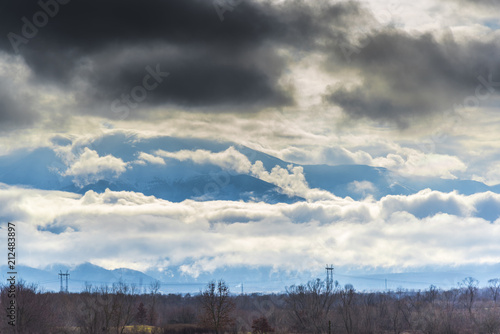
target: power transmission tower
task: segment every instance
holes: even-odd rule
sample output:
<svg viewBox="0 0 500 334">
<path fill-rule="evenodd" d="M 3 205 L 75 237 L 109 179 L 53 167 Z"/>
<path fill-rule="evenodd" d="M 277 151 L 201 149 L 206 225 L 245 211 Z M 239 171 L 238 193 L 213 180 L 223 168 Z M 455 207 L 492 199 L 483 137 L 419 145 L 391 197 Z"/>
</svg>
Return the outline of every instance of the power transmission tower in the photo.
<svg viewBox="0 0 500 334">
<path fill-rule="evenodd" d="M 60 280 L 60 292 L 63 292 L 68 293 L 68 280 L 70 275 L 67 270 L 66 273 L 62 273 L 61 269 L 59 275 L 58 273 Z M 63 289 L 63 277 L 65 277 L 65 289 Z"/>
<path fill-rule="evenodd" d="M 332 264 L 328 265 L 327 263 L 325 270 L 326 268 L 327 276 L 326 283 L 327 291 L 331 291 L 331 290 L 333 286 L 333 270 L 334 268 Z"/>
</svg>

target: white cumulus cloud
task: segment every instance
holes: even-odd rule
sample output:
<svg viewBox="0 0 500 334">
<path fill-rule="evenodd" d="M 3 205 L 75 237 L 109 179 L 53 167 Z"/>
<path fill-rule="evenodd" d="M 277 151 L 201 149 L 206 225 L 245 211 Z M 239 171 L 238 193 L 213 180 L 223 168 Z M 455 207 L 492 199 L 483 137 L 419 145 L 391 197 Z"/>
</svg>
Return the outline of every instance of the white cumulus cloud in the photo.
<svg viewBox="0 0 500 334">
<path fill-rule="evenodd" d="M 163 158 L 149 154 L 141 151 L 138 157 L 137 163 L 142 164 L 147 162 L 151 164 L 165 165 L 165 162 Z"/>
<path fill-rule="evenodd" d="M 163 157 L 175 159 L 182 161 L 190 160 L 197 164 L 212 164 L 221 167 L 221 168 L 239 173 L 248 173 L 251 167 L 251 163 L 246 156 L 239 152 L 233 146 L 224 151 L 215 153 L 207 150 L 197 150 L 193 151 L 187 150 L 183 150 L 176 152 L 169 152 L 161 150 L 156 151 L 155 154 Z"/>
<path fill-rule="evenodd" d="M 174 203 L 138 193 L 106 191 L 101 194 L 90 191 L 84 195 L 0 186 L 0 209 L 3 221 L 15 221 L 19 229 L 20 250 L 25 265 L 39 267 L 54 263 L 76 264 L 87 261 L 110 268 L 125 266 L 136 269 L 156 268 L 167 263 L 172 266 L 182 267 L 185 273 L 194 275 L 220 268 L 235 266 L 271 266 L 277 269 L 306 270 L 321 268 L 326 263 L 332 262 L 339 266 L 390 268 L 397 271 L 417 267 L 500 262 L 500 205 L 500 194 L 488 193 L 466 196 L 455 193 L 423 191 L 411 196 L 387 196 L 378 201 L 370 200 L 360 201 L 338 198 L 323 201 L 273 204 L 226 201 L 197 202 L 190 200 Z M 423 208 L 436 203 L 425 213 Z"/>
<path fill-rule="evenodd" d="M 407 148 L 403 148 L 397 153 L 391 153 L 384 157 L 379 157 L 372 160 L 371 164 L 374 166 L 384 167 L 394 171 L 413 176 L 428 176 L 439 177 L 449 179 L 455 179 L 458 177 L 453 173 L 460 172 L 464 172 L 468 167 L 457 157 L 449 155 L 432 153 L 427 154 L 418 150 Z"/>
<path fill-rule="evenodd" d="M 212 164 L 218 166 L 227 171 L 251 175 L 259 179 L 277 186 L 286 194 L 290 196 L 299 196 L 309 200 L 318 200 L 331 199 L 336 196 L 327 191 L 319 189 L 311 189 L 308 184 L 301 166 L 288 165 L 286 169 L 276 165 L 269 173 L 265 168 L 262 162 L 258 160 L 253 165 L 248 158 L 233 147 L 231 147 L 226 150 L 221 152 L 213 152 L 205 150 L 199 150 L 193 151 L 187 150 L 183 150 L 176 152 L 167 152 L 159 149 L 156 154 L 167 158 L 171 158 L 183 161 L 190 160 L 198 164 Z"/>
<path fill-rule="evenodd" d="M 102 179 L 117 177 L 121 174 L 126 171 L 127 164 L 122 160 L 111 155 L 107 155 L 103 157 L 100 157 L 97 152 L 86 147 L 77 159 L 73 161 L 69 167 L 64 173 L 65 176 L 74 176 L 74 183 L 80 186 L 84 186 Z"/>
</svg>

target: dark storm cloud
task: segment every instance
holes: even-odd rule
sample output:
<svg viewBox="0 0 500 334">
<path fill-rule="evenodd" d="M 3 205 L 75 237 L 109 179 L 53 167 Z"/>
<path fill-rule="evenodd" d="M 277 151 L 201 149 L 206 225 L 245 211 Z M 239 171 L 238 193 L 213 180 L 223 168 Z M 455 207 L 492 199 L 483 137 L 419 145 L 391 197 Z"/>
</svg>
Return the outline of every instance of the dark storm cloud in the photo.
<svg viewBox="0 0 500 334">
<path fill-rule="evenodd" d="M 0 77 L 0 131 L 7 131 L 13 128 L 24 128 L 33 125 L 39 118 L 37 113 L 32 108 L 33 97 L 28 93 L 7 78 L 3 77 Z"/>
<path fill-rule="evenodd" d="M 131 101 L 129 96 L 139 97 L 141 106 L 172 105 L 176 107 L 214 112 L 249 112 L 272 106 L 285 106 L 294 104 L 294 87 L 281 84 L 281 79 L 288 69 L 291 54 L 325 53 L 329 57 L 325 68 L 335 77 L 354 73 L 363 81 L 333 86 L 325 95 L 326 101 L 341 107 L 345 114 L 354 119 L 363 118 L 393 122 L 404 128 L 413 120 L 447 110 L 475 93 L 479 75 L 487 80 L 489 74 L 500 76 L 498 43 L 473 41 L 460 44 L 452 39 L 436 41 L 431 35 L 416 36 L 377 24 L 375 17 L 357 2 L 351 1 L 330 4 L 326 2 L 288 1 L 281 5 L 272 2 L 260 3 L 250 0 L 238 2 L 233 11 L 226 11 L 222 22 L 211 0 L 108 0 L 66 0 L 16 1 L 10 0 L 0 4 L 0 30 L 5 38 L 0 38 L 0 49 L 7 53 L 20 55 L 33 72 L 33 83 L 50 83 L 76 94 L 78 102 L 84 112 L 114 118 L 110 106 L 121 108 L 138 105 L 138 99 Z M 345 62 L 345 46 L 357 39 L 363 47 L 352 54 L 352 62 Z M 151 73 L 152 69 L 166 75 L 155 81 Z M 40 26 L 34 31 L 29 28 L 34 22 Z M 146 117 L 136 111 L 131 117 Z"/>
<path fill-rule="evenodd" d="M 126 92 L 145 76 L 144 66 L 161 64 L 164 70 L 168 69 L 176 82 L 166 82 L 155 94 L 157 103 L 168 101 L 188 105 L 229 103 L 233 102 L 250 103 L 260 98 L 272 104 L 282 104 L 292 102 L 287 93 L 276 88 L 277 73 L 264 73 L 260 68 L 244 65 L 241 53 L 250 58 L 255 50 L 272 31 L 272 19 L 253 7 L 242 4 L 239 9 L 245 14 L 232 13 L 232 19 L 228 14 L 224 22 L 220 22 L 212 2 L 191 0 L 103 1 L 82 1 L 74 0 L 64 5 L 53 1 L 42 2 L 58 5 L 58 12 L 41 27 L 33 38 L 22 40 L 12 35 L 2 40 L 1 48 L 8 52 L 19 51 L 40 80 L 48 80 L 60 84 L 68 84 L 77 76 L 84 79 L 90 79 L 97 96 L 107 99 L 115 98 L 117 93 Z M 22 37 L 23 16 L 33 23 L 37 13 L 41 12 L 41 6 L 33 1 L 10 1 L 3 5 L 0 27 L 4 33 L 13 32 Z M 174 47 L 180 51 L 174 55 L 169 54 L 148 56 L 151 49 L 162 45 Z M 107 60 L 105 56 L 131 59 L 117 63 Z M 140 56 L 142 63 L 133 60 L 134 56 Z M 102 65 L 101 60 L 106 60 L 106 69 Z M 227 62 L 218 61 L 222 56 Z"/>
<path fill-rule="evenodd" d="M 292 102 L 292 98 L 289 93 L 280 89 L 276 82 L 284 69 L 285 62 L 273 53 L 252 51 L 250 55 L 226 54 L 214 55 L 215 51 L 193 46 L 188 48 L 168 47 L 156 49 L 152 46 L 144 57 L 131 52 L 130 56 L 117 54 L 115 50 L 106 51 L 100 60 L 94 64 L 94 70 L 90 73 L 80 72 L 81 76 L 85 77 L 94 93 L 93 97 L 101 101 L 110 101 L 120 97 L 125 93 L 132 93 L 135 86 L 150 85 L 154 86 L 148 94 L 143 103 L 154 105 L 168 103 L 188 107 L 232 106 L 240 104 L 247 105 L 260 105 L 267 106 L 288 104 Z M 151 73 L 166 73 L 157 82 L 151 77 Z M 121 61 L 112 61 L 119 58 Z"/>
<path fill-rule="evenodd" d="M 370 34 L 362 43 L 365 47 L 353 54 L 353 61 L 344 67 L 356 72 L 361 78 L 362 84 L 342 84 L 330 88 L 330 92 L 325 96 L 327 101 L 340 106 L 347 115 L 353 118 L 360 118 L 364 117 L 379 121 L 392 122 L 403 128 L 409 125 L 413 120 L 417 120 L 436 113 L 448 112 L 464 102 L 467 106 L 478 107 L 483 100 L 491 96 L 494 88 L 482 85 L 480 80 L 489 81 L 489 76 L 500 79 L 500 49 L 498 42 L 492 43 L 473 41 L 463 44 L 457 44 L 450 35 L 445 42 L 438 42 L 430 35 L 414 36 L 401 31 L 384 29 Z M 343 56 L 337 47 L 331 53 L 329 68 L 332 72 L 338 70 L 339 59 Z"/>
<path fill-rule="evenodd" d="M 313 50 L 317 38 L 343 38 L 350 17 L 359 16 L 362 10 L 354 3 L 331 5 L 324 4 L 312 6 L 303 1 L 292 1 L 281 7 L 242 0 L 232 11 L 226 11 L 222 22 L 211 0 L 146 0 L 142 1 L 120 0 L 101 1 L 95 0 L 45 0 L 39 1 L 6 1 L 1 5 L 0 28 L 5 37 L 0 42 L 0 49 L 10 53 L 19 52 L 36 75 L 37 80 L 69 88 L 77 80 L 87 83 L 83 88 L 79 85 L 79 98 L 87 105 L 114 100 L 141 84 L 147 72 L 146 65 L 169 73 L 169 77 L 149 93 L 145 103 L 155 105 L 169 103 L 185 107 L 239 107 L 243 110 L 254 107 L 293 105 L 293 89 L 277 84 L 287 65 L 285 58 L 276 51 L 279 46 L 296 49 Z M 28 25 L 38 22 L 39 27 L 34 33 Z M 53 16 L 46 15 L 46 23 L 41 12 L 47 12 Z M 331 29 L 336 24 L 339 29 Z"/>
</svg>

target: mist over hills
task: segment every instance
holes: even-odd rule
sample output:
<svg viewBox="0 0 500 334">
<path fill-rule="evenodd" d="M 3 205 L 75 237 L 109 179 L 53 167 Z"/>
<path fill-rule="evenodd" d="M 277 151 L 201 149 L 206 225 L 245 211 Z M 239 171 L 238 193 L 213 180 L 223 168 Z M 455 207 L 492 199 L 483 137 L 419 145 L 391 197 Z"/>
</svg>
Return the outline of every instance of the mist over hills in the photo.
<svg viewBox="0 0 500 334">
<path fill-rule="evenodd" d="M 175 202 L 180 202 L 187 199 L 206 200 L 226 200 L 263 201 L 269 203 L 291 203 L 304 200 L 301 196 L 288 196 L 276 185 L 259 179 L 254 176 L 226 170 L 220 166 L 207 162 L 199 164 L 188 160 L 183 161 L 167 158 L 164 164 L 152 163 L 134 164 L 141 153 L 153 154 L 159 150 L 169 152 L 205 150 L 214 153 L 220 153 L 232 147 L 238 152 L 246 156 L 251 163 L 262 162 L 264 168 L 269 171 L 278 166 L 286 170 L 290 163 L 249 148 L 231 143 L 164 137 L 141 139 L 123 134 L 111 134 L 103 137 L 97 141 L 74 145 L 71 149 L 71 153 L 77 156 L 87 149 L 97 152 L 99 157 L 111 156 L 129 165 L 118 177 L 111 175 L 102 175 L 82 185 L 75 181 L 75 176 L 65 174 L 68 168 L 67 161 L 52 148 L 39 148 L 33 151 L 19 151 L 0 157 L 0 182 L 11 185 L 19 185 L 48 190 L 59 190 L 83 194 L 90 190 L 100 193 L 107 189 L 118 191 L 133 191 Z M 432 177 L 420 177 L 402 176 L 385 168 L 362 165 L 306 165 L 292 164 L 303 168 L 305 179 L 310 187 L 325 190 L 339 197 L 350 197 L 356 200 L 371 196 L 377 200 L 387 195 L 410 195 L 427 188 L 444 192 L 457 191 L 462 194 L 469 195 L 475 193 L 489 191 L 500 193 L 500 185 L 488 186 L 483 183 L 471 180 L 447 179 Z"/>
<path fill-rule="evenodd" d="M 288 286 L 302 284 L 315 279 L 325 279 L 325 272 L 320 270 L 313 272 L 278 272 L 269 267 L 253 268 L 243 267 L 227 268 L 208 273 L 203 273 L 195 278 L 183 274 L 175 266 L 164 272 L 153 270 L 144 272 L 125 268 L 109 270 L 87 262 L 74 267 L 56 264 L 44 269 L 37 269 L 24 266 L 17 266 L 18 278 L 30 283 L 34 283 L 43 290 L 56 292 L 60 291 L 60 282 L 58 273 L 70 273 L 68 288 L 70 292 L 82 292 L 88 287 L 112 286 L 121 283 L 133 286 L 138 293 L 148 293 L 154 284 L 159 284 L 160 292 L 166 294 L 183 294 L 187 293 L 196 294 L 205 288 L 207 283 L 214 279 L 223 279 L 229 284 L 232 294 L 249 293 L 283 293 Z M 425 290 L 432 285 L 442 289 L 457 288 L 465 277 L 473 277 L 478 279 L 481 287 L 488 286 L 488 280 L 497 277 L 500 270 L 500 264 L 483 266 L 479 265 L 463 266 L 452 268 L 443 268 L 436 270 L 425 269 L 419 272 L 392 273 L 381 270 L 374 270 L 370 275 L 360 269 L 354 270 L 340 267 L 334 271 L 334 279 L 341 286 L 351 284 L 359 291 L 376 291 L 404 289 L 413 290 Z M 0 279 L 6 279 L 8 268 L 4 266 L 0 266 L 2 274 Z M 66 284 L 63 278 L 63 290 Z"/>
<path fill-rule="evenodd" d="M 362 165 L 302 165 L 290 163 L 264 153 L 233 143 L 169 137 L 140 138 L 134 135 L 114 133 L 90 141 L 73 143 L 68 139 L 56 138 L 52 147 L 16 151 L 0 157 L 0 181 L 6 185 L 45 190 L 55 190 L 78 194 L 104 193 L 108 190 L 134 192 L 177 203 L 185 201 L 222 201 L 276 204 L 309 203 L 311 191 L 316 196 L 347 198 L 357 201 L 375 201 L 390 195 L 408 196 L 427 189 L 448 193 L 453 191 L 466 195 L 489 192 L 500 193 L 500 186 L 488 186 L 478 181 L 402 175 L 385 168 Z M 229 282 L 233 292 L 238 293 L 242 287 L 249 292 L 278 292 L 291 285 L 303 283 L 316 278 L 324 278 L 323 268 L 301 271 L 286 271 L 267 266 L 227 266 L 189 276 L 177 263 L 162 269 L 152 268 L 143 272 L 125 268 L 110 270 L 86 262 L 76 266 L 54 264 L 41 270 L 19 265 L 20 277 L 51 291 L 59 291 L 58 271 L 70 271 L 70 290 L 74 292 L 82 291 L 86 284 L 98 285 L 122 282 L 133 284 L 144 290 L 157 280 L 161 283 L 161 291 L 165 293 L 197 293 L 209 281 L 215 278 L 222 278 Z M 498 276 L 499 265 L 478 264 L 457 266 L 445 265 L 438 268 L 418 268 L 397 273 L 388 268 L 336 266 L 336 278 L 340 284 L 352 283 L 359 290 L 374 290 L 403 288 L 423 289 L 432 284 L 444 288 L 455 287 L 464 277 L 473 276 L 486 285 L 487 280 Z M 460 213 L 461 208 L 451 201 L 441 199 L 434 205 L 430 202 L 394 210 L 407 211 L 419 219 L 445 212 L 449 214 Z M 482 200 L 470 214 L 493 223 L 500 214 L 496 200 Z M 323 213 L 317 218 L 310 211 L 302 212 L 298 209 L 290 214 L 294 222 L 308 222 L 315 219 L 323 224 L 328 222 L 329 216 Z M 39 225 L 36 230 L 59 234 L 67 231 L 67 226 L 59 226 L 55 222 L 44 227 Z M 250 218 L 237 214 L 224 222 L 252 223 Z M 1 215 L 5 219 L 10 219 L 10 215 Z"/>
</svg>

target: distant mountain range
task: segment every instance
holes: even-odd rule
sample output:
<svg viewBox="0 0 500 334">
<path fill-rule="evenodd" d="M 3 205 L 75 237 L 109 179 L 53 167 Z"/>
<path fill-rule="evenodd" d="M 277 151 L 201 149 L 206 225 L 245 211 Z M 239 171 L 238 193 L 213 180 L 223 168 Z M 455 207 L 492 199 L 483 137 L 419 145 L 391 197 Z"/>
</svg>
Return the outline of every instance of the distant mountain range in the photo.
<svg viewBox="0 0 500 334">
<path fill-rule="evenodd" d="M 169 158 L 167 164 L 136 164 L 129 168 L 118 178 L 104 177 L 83 186 L 75 184 L 73 177 L 63 174 L 68 167 L 63 160 L 52 148 L 45 147 L 31 151 L 21 150 L 0 157 L 0 182 L 11 185 L 19 185 L 48 190 L 59 190 L 83 194 L 90 190 L 100 193 L 107 188 L 116 191 L 134 191 L 175 202 L 179 202 L 187 199 L 206 200 L 224 200 L 263 201 L 269 203 L 291 203 L 305 199 L 299 196 L 288 196 L 277 186 L 250 175 L 233 173 L 229 174 L 219 166 L 212 164 L 196 164 L 191 161 L 181 161 Z M 404 177 L 384 168 L 361 165 L 293 165 L 303 167 L 305 178 L 310 187 L 326 190 L 340 197 L 349 197 L 358 200 L 370 195 L 377 199 L 389 195 L 409 195 L 427 188 L 445 192 L 456 191 L 466 195 L 488 191 L 500 193 L 500 185 L 488 186 L 478 181 L 427 177 Z M 158 137 L 146 139 L 140 139 L 133 135 L 113 134 L 104 137 L 100 140 L 73 147 L 73 153 L 77 155 L 86 147 L 97 152 L 102 157 L 109 155 L 129 163 L 136 161 L 141 152 L 150 154 L 158 150 L 169 152 L 176 152 L 182 150 L 205 150 L 213 152 L 221 152 L 231 147 L 243 154 L 253 163 L 260 160 L 268 172 L 277 165 L 285 169 L 290 163 L 252 149 L 232 143 L 168 137 Z M 361 191 L 352 188 L 353 182 L 369 182 L 374 186 Z M 224 187 L 206 187 L 227 177 L 231 178 Z M 60 140 L 57 144 L 69 144 Z"/>
<path fill-rule="evenodd" d="M 54 140 L 55 146 L 69 150 L 77 157 L 87 148 L 98 153 L 99 157 L 111 156 L 129 165 L 118 177 L 104 176 L 82 186 L 78 185 L 71 175 L 64 174 L 70 168 L 58 149 L 45 147 L 30 151 L 20 150 L 0 157 L 0 183 L 46 190 L 57 190 L 83 194 L 90 190 L 100 193 L 108 189 L 116 191 L 133 191 L 175 202 L 191 199 L 201 201 L 209 200 L 262 201 L 269 203 L 292 203 L 306 200 L 300 196 L 290 196 L 276 184 L 264 181 L 250 174 L 230 172 L 214 163 L 195 163 L 189 160 L 165 159 L 166 164 L 150 163 L 136 163 L 141 153 L 153 154 L 159 150 L 170 152 L 204 150 L 212 152 L 223 152 L 231 147 L 248 158 L 253 165 L 259 160 L 268 172 L 276 166 L 286 169 L 290 163 L 252 149 L 232 143 L 167 137 L 143 138 L 120 133 L 103 136 L 100 140 L 72 146 L 69 140 L 59 138 Z M 163 293 L 198 292 L 213 278 L 222 278 L 229 282 L 232 291 L 269 292 L 283 291 L 287 286 L 306 282 L 317 277 L 324 278 L 324 273 L 277 273 L 271 268 L 228 268 L 202 274 L 196 278 L 182 275 L 179 268 L 171 268 L 166 272 L 150 271 L 144 273 L 128 269 L 107 270 L 86 262 L 76 267 L 54 265 L 43 270 L 19 266 L 20 277 L 28 281 L 38 283 L 43 288 L 54 291 L 59 291 L 59 272 L 70 271 L 70 291 L 82 291 L 86 284 L 99 285 L 119 282 L 132 283 L 144 290 L 157 280 L 162 283 L 161 288 Z M 348 196 L 356 200 L 369 196 L 379 199 L 388 195 L 410 195 L 427 188 L 445 192 L 456 191 L 466 195 L 488 191 L 500 193 L 500 184 L 491 187 L 479 182 L 468 180 L 454 180 L 426 177 L 404 177 L 384 168 L 361 165 L 302 165 L 305 178 L 310 188 L 322 189 L 341 197 Z M 432 284 L 445 288 L 454 286 L 466 276 L 475 276 L 484 286 L 488 279 L 500 276 L 500 265 L 453 268 L 444 268 L 438 272 L 423 269 L 420 273 L 388 273 L 377 271 L 369 275 L 346 268 L 335 268 L 339 274 L 335 277 L 342 284 L 351 283 L 360 290 L 368 289 L 425 288 Z M 492 221 L 497 218 L 498 210 L 484 210 L 477 214 Z M 357 182 L 370 184 L 361 190 L 352 186 Z M 224 186 L 209 188 L 209 184 L 217 184 L 225 179 Z M 3 273 L 7 272 L 6 267 L 0 267 Z"/>
<path fill-rule="evenodd" d="M 47 291 L 60 291 L 60 282 L 59 273 L 69 273 L 68 290 L 72 292 L 82 292 L 86 286 L 99 287 L 106 285 L 111 286 L 120 282 L 134 286 L 137 292 L 150 292 L 152 284 L 156 282 L 160 284 L 160 292 L 164 294 L 173 293 L 188 293 L 195 294 L 203 290 L 208 282 L 214 279 L 225 279 L 233 294 L 246 293 L 275 293 L 284 292 L 287 286 L 305 283 L 316 278 L 325 279 L 325 272 L 312 272 L 294 273 L 276 272 L 269 268 L 232 268 L 220 269 L 210 273 L 204 273 L 196 278 L 190 276 L 182 275 L 178 268 L 172 268 L 167 272 L 150 271 L 145 273 L 125 268 L 110 270 L 88 263 L 84 263 L 75 267 L 70 267 L 62 265 L 53 265 L 42 270 L 23 266 L 17 266 L 18 278 L 34 284 Z M 361 270 L 353 271 L 346 268 L 336 268 L 334 272 L 334 280 L 338 281 L 339 285 L 352 284 L 358 291 L 409 289 L 426 289 L 433 285 L 439 288 L 446 289 L 456 287 L 466 277 L 474 277 L 480 281 L 480 286 L 487 286 L 489 279 L 500 277 L 500 264 L 495 265 L 465 266 L 452 269 L 444 268 L 438 271 L 424 270 L 420 272 L 392 273 L 375 271 L 370 274 L 360 274 Z M 6 280 L 8 270 L 6 266 L 0 266 L 2 282 Z M 65 288 L 65 279 L 63 279 L 63 288 Z"/>
</svg>

